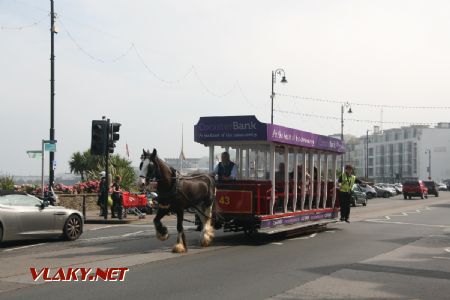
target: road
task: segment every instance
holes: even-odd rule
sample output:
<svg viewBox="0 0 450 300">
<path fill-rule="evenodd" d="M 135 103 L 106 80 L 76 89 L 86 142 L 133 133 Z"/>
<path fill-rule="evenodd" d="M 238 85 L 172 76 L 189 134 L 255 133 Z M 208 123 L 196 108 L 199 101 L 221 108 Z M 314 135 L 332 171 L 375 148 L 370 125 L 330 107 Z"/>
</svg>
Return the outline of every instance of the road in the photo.
<svg viewBox="0 0 450 300">
<path fill-rule="evenodd" d="M 218 232 L 213 247 L 199 248 L 199 235 L 191 224 L 187 223 L 189 250 L 187 254 L 174 254 L 169 251 L 175 240 L 175 228 L 173 218 L 166 222 L 172 235 L 167 242 L 156 241 L 150 219 L 140 223 L 108 226 L 104 225 L 87 225 L 86 231 L 80 239 L 74 242 L 46 241 L 7 244 L 0 247 L 0 299 L 61 299 L 63 294 L 65 299 L 289 299 L 449 299 L 450 285 L 450 192 L 442 192 L 439 198 L 404 200 L 398 196 L 388 199 L 379 198 L 370 200 L 368 206 L 352 208 L 351 223 L 337 223 L 329 225 L 325 231 L 288 237 L 274 236 L 249 239 L 242 234 L 235 234 Z M 124 282 L 84 282 L 32 283 L 29 267 L 54 267 L 130 267 Z"/>
</svg>

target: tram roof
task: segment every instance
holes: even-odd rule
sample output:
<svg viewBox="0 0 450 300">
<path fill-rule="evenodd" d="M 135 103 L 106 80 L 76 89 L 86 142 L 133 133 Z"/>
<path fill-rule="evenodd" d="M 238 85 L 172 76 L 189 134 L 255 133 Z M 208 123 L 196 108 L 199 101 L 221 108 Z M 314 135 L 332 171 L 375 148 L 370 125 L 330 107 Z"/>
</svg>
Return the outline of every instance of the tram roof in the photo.
<svg viewBox="0 0 450 300">
<path fill-rule="evenodd" d="M 221 116 L 201 117 L 198 122 L 194 127 L 194 140 L 199 143 L 207 145 L 231 144 L 237 142 L 247 142 L 246 145 L 250 142 L 262 142 L 282 144 L 337 153 L 345 153 L 344 143 L 338 139 L 326 136 L 273 124 L 262 123 L 253 115 L 244 115 L 242 116 Z"/>
</svg>

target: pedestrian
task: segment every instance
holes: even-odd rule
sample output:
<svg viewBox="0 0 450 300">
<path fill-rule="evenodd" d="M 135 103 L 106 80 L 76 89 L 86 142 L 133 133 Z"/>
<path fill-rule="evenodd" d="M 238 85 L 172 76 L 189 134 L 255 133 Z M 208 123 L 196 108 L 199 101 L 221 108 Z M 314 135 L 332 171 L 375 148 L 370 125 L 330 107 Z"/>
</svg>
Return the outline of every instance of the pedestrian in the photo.
<svg viewBox="0 0 450 300">
<path fill-rule="evenodd" d="M 122 220 L 123 205 L 122 207 L 122 192 L 120 186 L 121 181 L 121 177 L 118 175 L 116 175 L 112 187 L 112 193 L 111 197 L 113 201 L 113 204 L 111 208 L 111 212 L 112 218 L 116 218 L 117 217 Z M 115 212 L 117 212 L 118 216 L 115 215 Z"/>
<path fill-rule="evenodd" d="M 351 193 L 353 185 L 356 183 L 360 184 L 363 183 L 361 180 L 357 179 L 355 175 L 352 174 L 354 168 L 350 165 L 346 165 L 344 172 L 340 175 L 338 180 L 340 189 L 339 190 L 339 200 L 340 206 L 341 216 L 340 220 L 349 223 L 350 210 L 351 198 Z"/>
<path fill-rule="evenodd" d="M 102 170 L 99 175 L 100 175 L 100 180 L 98 193 L 99 193 L 97 204 L 100 208 L 100 212 L 99 216 L 105 216 L 107 213 L 107 208 L 106 201 L 107 203 L 108 192 L 106 176 L 106 172 Z"/>
</svg>

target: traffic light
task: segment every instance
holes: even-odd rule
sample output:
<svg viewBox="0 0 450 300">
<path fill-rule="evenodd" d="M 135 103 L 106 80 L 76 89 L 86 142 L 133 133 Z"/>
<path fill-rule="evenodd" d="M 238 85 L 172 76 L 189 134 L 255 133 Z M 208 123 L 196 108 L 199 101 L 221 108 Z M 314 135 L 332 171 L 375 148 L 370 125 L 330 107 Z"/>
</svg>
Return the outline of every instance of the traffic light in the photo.
<svg viewBox="0 0 450 300">
<path fill-rule="evenodd" d="M 116 147 L 115 142 L 119 140 L 120 136 L 118 132 L 119 132 L 121 124 L 119 123 L 111 123 L 110 126 L 109 138 L 108 143 L 108 152 L 110 153 L 114 153 L 114 148 Z"/>
<path fill-rule="evenodd" d="M 107 121 L 103 120 L 93 120 L 92 123 L 91 147 L 90 151 L 92 155 L 104 155 L 106 151 L 107 139 Z"/>
</svg>

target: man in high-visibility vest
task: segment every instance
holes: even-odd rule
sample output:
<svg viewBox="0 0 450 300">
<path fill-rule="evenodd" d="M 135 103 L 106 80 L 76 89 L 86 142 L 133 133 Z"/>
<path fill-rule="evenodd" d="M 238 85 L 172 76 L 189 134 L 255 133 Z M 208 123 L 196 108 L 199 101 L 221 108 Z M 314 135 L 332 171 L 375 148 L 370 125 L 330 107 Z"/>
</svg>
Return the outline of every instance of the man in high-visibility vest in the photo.
<svg viewBox="0 0 450 300">
<path fill-rule="evenodd" d="M 339 177 L 338 181 L 340 184 L 339 195 L 339 199 L 341 214 L 340 220 L 349 223 L 350 210 L 351 198 L 351 191 L 354 184 L 356 183 L 360 184 L 363 183 L 361 180 L 357 179 L 355 175 L 352 174 L 354 168 L 350 165 L 346 165 L 345 170 Z"/>
</svg>

